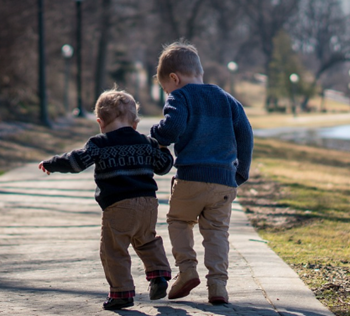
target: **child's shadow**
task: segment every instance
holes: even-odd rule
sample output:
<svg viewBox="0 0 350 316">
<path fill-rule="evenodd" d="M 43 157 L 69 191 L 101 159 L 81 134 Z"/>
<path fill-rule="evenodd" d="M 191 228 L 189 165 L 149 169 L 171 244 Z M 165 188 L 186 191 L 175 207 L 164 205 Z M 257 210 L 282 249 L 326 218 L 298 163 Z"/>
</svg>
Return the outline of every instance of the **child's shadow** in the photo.
<svg viewBox="0 0 350 316">
<path fill-rule="evenodd" d="M 281 314 L 272 307 L 270 308 L 247 306 L 240 306 L 240 304 L 234 305 L 230 303 L 226 304 L 218 305 L 199 303 L 184 301 L 178 301 L 173 303 L 173 305 L 180 304 L 188 306 L 192 309 L 196 309 L 203 312 L 211 314 L 228 316 L 230 315 L 234 316 L 241 315 L 266 315 L 274 316 Z M 184 310 L 186 309 L 167 306 L 154 306 L 160 312 L 155 316 L 166 315 L 187 316 L 194 315 L 191 313 Z M 283 310 L 283 315 L 286 316 L 304 315 L 311 316 L 321 316 L 321 314 L 317 312 L 301 310 L 295 309 L 287 310 Z M 199 311 L 195 311 L 196 316 Z"/>
<path fill-rule="evenodd" d="M 191 316 L 191 314 L 187 314 L 189 313 L 185 310 L 181 308 L 176 308 L 168 306 L 155 306 L 156 309 L 158 309 L 158 314 L 155 316 L 168 315 L 185 316 Z"/>
<path fill-rule="evenodd" d="M 211 312 L 220 315 L 224 315 L 226 316 L 231 314 L 231 312 L 233 316 L 238 314 L 234 311 L 233 305 L 229 303 L 230 304 L 217 305 L 198 303 L 186 301 L 177 301 L 172 303 L 174 307 L 166 306 L 167 307 L 161 306 L 155 306 L 160 313 L 156 315 L 172 315 L 171 311 L 177 316 L 189 316 L 194 314 L 188 312 L 186 309 L 180 308 L 176 308 L 177 304 L 185 305 L 196 311 L 196 315 L 200 311 L 209 313 Z"/>
<path fill-rule="evenodd" d="M 191 314 L 188 314 L 187 311 L 180 308 L 175 308 L 167 306 L 154 306 L 154 308 L 158 309 L 158 313 L 154 316 L 168 315 L 185 316 L 191 316 Z M 131 309 L 130 310 L 126 309 L 125 310 L 121 310 L 115 311 L 113 312 L 117 315 L 124 316 L 152 316 L 148 314 L 135 310 Z"/>
</svg>

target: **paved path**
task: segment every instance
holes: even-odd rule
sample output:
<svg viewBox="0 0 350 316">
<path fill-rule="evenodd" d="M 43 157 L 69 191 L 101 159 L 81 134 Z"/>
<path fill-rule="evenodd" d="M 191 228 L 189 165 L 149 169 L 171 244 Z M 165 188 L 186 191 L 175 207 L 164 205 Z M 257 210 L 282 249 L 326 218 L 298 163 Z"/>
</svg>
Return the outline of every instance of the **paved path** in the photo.
<svg viewBox="0 0 350 316">
<path fill-rule="evenodd" d="M 280 315 L 288 316 L 295 315 L 301 316 L 332 315 L 314 296 L 293 271 L 261 239 L 250 225 L 239 204 L 233 202 L 230 236 L 231 247 L 228 290 L 230 297 L 230 304 L 219 306 L 213 306 L 207 302 L 207 291 L 205 283 L 206 271 L 203 264 L 203 251 L 198 227 L 195 227 L 196 249 L 199 261 L 198 270 L 202 283 L 186 298 L 170 301 L 166 298 L 156 301 L 150 301 L 148 295 L 148 284 L 144 277 L 142 263 L 130 248 L 133 263 L 132 270 L 136 286 L 135 306 L 118 312 L 103 311 L 102 304 L 108 291 L 99 257 L 99 245 L 101 212 L 93 197 L 95 186 L 93 180 L 92 168 L 78 175 L 66 174 L 53 174 L 48 176 L 37 169 L 37 164 L 29 164 L 0 176 L 0 315 L 50 316 L 55 315 L 106 315 L 110 314 L 143 316 L 156 315 L 174 315 L 178 316 L 201 315 L 273 316 Z M 157 232 L 163 237 L 167 254 L 175 276 L 177 271 L 172 257 L 166 222 L 167 203 L 169 196 L 171 174 L 157 178 L 159 187 L 158 196 L 160 202 Z M 139 129 L 146 133 L 152 121 L 144 119 Z"/>
</svg>

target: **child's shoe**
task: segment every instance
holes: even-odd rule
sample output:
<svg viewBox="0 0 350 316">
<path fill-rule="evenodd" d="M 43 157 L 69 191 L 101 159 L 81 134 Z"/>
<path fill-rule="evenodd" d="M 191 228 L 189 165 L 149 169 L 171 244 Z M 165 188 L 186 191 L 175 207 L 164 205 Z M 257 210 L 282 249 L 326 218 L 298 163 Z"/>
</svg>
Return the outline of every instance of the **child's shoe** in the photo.
<svg viewBox="0 0 350 316">
<path fill-rule="evenodd" d="M 209 302 L 214 305 L 217 305 L 224 304 L 228 303 L 228 294 L 225 285 L 218 283 L 210 283 L 212 284 L 208 284 L 208 294 Z"/>
<path fill-rule="evenodd" d="M 103 308 L 106 310 L 118 310 L 126 307 L 130 307 L 134 305 L 133 300 L 133 298 L 112 298 L 108 297 L 106 301 L 103 304 Z"/>
<path fill-rule="evenodd" d="M 158 277 L 150 280 L 150 295 L 149 293 L 150 300 L 157 300 L 166 296 L 166 292 L 168 285 L 167 280 L 163 277 Z"/>
<path fill-rule="evenodd" d="M 177 275 L 177 279 L 176 281 L 173 285 L 169 293 L 168 298 L 170 299 L 174 299 L 184 297 L 188 295 L 189 295 L 190 291 L 201 283 L 200 282 L 199 276 L 195 268 L 189 268 L 183 272 L 179 271 L 181 272 Z"/>
</svg>

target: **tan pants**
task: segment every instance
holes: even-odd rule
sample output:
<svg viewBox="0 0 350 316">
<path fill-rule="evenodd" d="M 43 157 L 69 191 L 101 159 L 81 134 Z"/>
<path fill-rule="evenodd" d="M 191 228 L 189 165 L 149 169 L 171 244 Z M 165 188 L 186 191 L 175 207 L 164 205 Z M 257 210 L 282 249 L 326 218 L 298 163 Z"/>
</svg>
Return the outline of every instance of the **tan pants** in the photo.
<svg viewBox="0 0 350 316">
<path fill-rule="evenodd" d="M 237 188 L 217 184 L 188 181 L 175 179 L 172 188 L 172 193 L 170 201 L 170 208 L 167 221 L 169 225 L 169 234 L 173 249 L 172 249 L 175 260 L 176 266 L 179 266 L 180 271 L 184 271 L 189 268 L 195 268 L 197 265 L 196 253 L 193 248 L 194 244 L 193 231 L 194 224 L 199 223 L 199 231 L 203 237 L 203 244 L 205 252 L 204 261 L 205 265 L 209 271 L 207 275 L 208 284 L 212 282 L 226 282 L 228 278 L 228 255 L 229 249 L 228 234 L 231 212 L 231 203 L 236 197 Z"/>
<path fill-rule="evenodd" d="M 131 259 L 128 250 L 130 243 L 144 264 L 145 273 L 159 270 L 166 271 L 171 271 L 168 261 L 165 254 L 162 238 L 156 235 L 155 227 L 157 220 L 157 214 L 158 202 L 156 198 L 150 197 L 141 197 L 139 198 L 127 199 L 120 201 L 105 209 L 102 213 L 102 225 L 101 236 L 100 255 L 106 278 L 110 286 L 110 292 L 117 292 L 132 291 L 135 289 L 130 270 L 131 266 Z"/>
</svg>

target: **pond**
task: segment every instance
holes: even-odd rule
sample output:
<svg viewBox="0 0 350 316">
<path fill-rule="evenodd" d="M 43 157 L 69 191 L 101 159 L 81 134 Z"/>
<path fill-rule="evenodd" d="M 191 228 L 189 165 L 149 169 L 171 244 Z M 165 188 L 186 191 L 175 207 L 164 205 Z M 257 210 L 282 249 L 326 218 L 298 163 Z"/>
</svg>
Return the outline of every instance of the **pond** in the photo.
<svg viewBox="0 0 350 316">
<path fill-rule="evenodd" d="M 258 137 L 270 137 L 298 143 L 308 145 L 313 145 L 326 148 L 346 151 L 350 151 L 350 125 L 343 125 L 341 126 L 332 127 L 326 128 L 319 128 L 315 129 L 311 128 L 295 127 L 285 127 L 269 129 L 258 129 L 254 130 L 254 135 Z"/>
<path fill-rule="evenodd" d="M 342 125 L 344 126 L 340 126 L 328 128 L 323 128 L 318 131 L 318 132 L 321 137 L 328 138 L 343 139 L 350 140 L 350 125 Z"/>
</svg>

